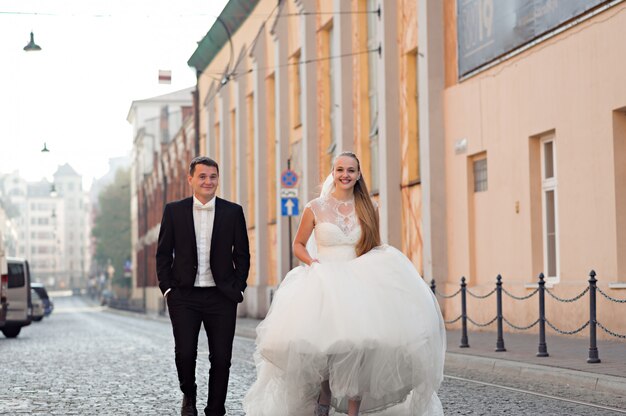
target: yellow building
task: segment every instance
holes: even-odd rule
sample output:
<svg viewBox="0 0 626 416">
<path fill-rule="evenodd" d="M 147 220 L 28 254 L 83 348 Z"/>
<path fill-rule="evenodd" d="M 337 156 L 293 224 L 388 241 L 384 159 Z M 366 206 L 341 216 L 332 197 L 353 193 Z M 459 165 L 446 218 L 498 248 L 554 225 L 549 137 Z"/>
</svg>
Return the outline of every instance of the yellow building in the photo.
<svg viewBox="0 0 626 416">
<path fill-rule="evenodd" d="M 300 207 L 319 193 L 319 186 L 330 171 L 332 158 L 341 151 L 352 150 L 360 156 L 364 176 L 373 195 L 380 203 L 382 240 L 404 250 L 422 271 L 422 220 L 417 111 L 417 1 L 337 0 L 333 1 L 289 0 L 278 2 L 274 0 L 231 0 L 188 62 L 198 73 L 198 87 L 200 147 L 204 153 L 216 159 L 221 165 L 221 196 L 242 204 L 247 218 L 252 251 L 252 266 L 246 300 L 240 312 L 261 318 L 267 312 L 272 292 L 296 260 L 290 261 L 289 218 L 281 216 L 280 175 L 289 165 L 299 175 L 298 190 Z M 292 237 L 297 226 L 297 217 L 292 219 Z"/>
</svg>

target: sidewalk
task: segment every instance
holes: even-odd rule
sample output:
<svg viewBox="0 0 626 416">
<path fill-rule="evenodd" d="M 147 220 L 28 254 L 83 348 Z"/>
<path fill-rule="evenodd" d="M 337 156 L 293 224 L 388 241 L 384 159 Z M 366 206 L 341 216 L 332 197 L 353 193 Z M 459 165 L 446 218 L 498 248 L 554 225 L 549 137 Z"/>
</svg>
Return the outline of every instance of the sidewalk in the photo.
<svg viewBox="0 0 626 416">
<path fill-rule="evenodd" d="M 537 357 L 538 334 L 504 333 L 504 339 L 506 352 L 495 352 L 497 336 L 495 332 L 469 332 L 468 337 L 470 348 L 459 348 L 461 334 L 459 330 L 449 330 L 447 336 L 446 367 L 452 366 L 456 368 L 478 368 L 484 371 L 490 371 L 508 374 L 513 377 L 524 376 L 547 379 L 560 383 L 619 395 L 626 398 L 626 342 L 612 341 L 597 341 L 601 363 L 587 364 L 589 343 L 588 339 L 559 336 L 547 336 L 546 341 L 549 357 Z M 246 318 L 238 318 L 236 333 L 240 337 L 252 338 L 256 336 L 255 329 L 260 320 Z"/>
<path fill-rule="evenodd" d="M 460 330 L 449 330 L 447 334 L 447 348 L 446 364 L 466 368 L 478 368 L 495 372 L 506 373 L 512 376 L 523 376 L 547 379 L 560 383 L 619 395 L 626 399 L 626 342 L 598 340 L 597 346 L 601 363 L 587 364 L 589 345 L 589 339 L 550 335 L 546 335 L 548 357 L 537 357 L 539 334 L 504 333 L 505 352 L 495 352 L 497 336 L 496 332 L 468 332 L 468 348 L 459 348 L 461 336 Z"/>
</svg>

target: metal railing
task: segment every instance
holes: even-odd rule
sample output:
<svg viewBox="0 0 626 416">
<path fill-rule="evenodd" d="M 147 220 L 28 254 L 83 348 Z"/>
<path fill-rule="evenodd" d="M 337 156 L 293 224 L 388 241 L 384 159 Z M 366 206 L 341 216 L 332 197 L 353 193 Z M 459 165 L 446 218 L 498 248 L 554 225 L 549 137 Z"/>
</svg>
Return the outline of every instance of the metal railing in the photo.
<svg viewBox="0 0 626 416">
<path fill-rule="evenodd" d="M 562 335 L 572 335 L 580 332 L 589 326 L 589 349 L 587 363 L 600 363 L 597 345 L 596 332 L 598 327 L 611 336 L 622 339 L 626 339 L 626 335 L 617 333 L 602 325 L 596 318 L 596 295 L 598 291 L 608 301 L 621 304 L 626 303 L 626 299 L 618 299 L 610 296 L 597 286 L 596 272 L 592 270 L 589 275 L 588 286 L 579 294 L 571 298 L 562 298 L 558 296 L 545 286 L 546 282 L 542 272 L 538 277 L 538 287 L 530 293 L 524 296 L 516 296 L 504 288 L 501 275 L 497 275 L 495 288 L 486 294 L 478 294 L 468 289 L 465 277 L 460 279 L 460 288 L 452 294 L 445 294 L 437 291 L 435 279 L 431 280 L 431 289 L 435 295 L 445 299 L 450 299 L 460 295 L 461 301 L 461 314 L 454 319 L 443 321 L 447 324 L 452 324 L 461 321 L 461 333 L 460 348 L 469 348 L 467 321 L 478 327 L 486 327 L 496 322 L 497 328 L 496 352 L 506 351 L 504 339 L 503 324 L 520 331 L 528 330 L 539 324 L 539 339 L 537 357 L 548 357 L 546 338 L 546 324 L 553 330 Z M 547 319 L 545 311 L 546 293 L 554 300 L 561 303 L 574 303 L 588 294 L 589 300 L 589 319 L 576 329 L 572 330 L 564 330 L 557 327 Z M 503 294 L 516 301 L 526 301 L 538 294 L 538 319 L 527 325 L 516 325 L 503 316 L 502 300 Z M 467 295 L 479 300 L 484 300 L 496 293 L 496 314 L 494 318 L 484 323 L 476 322 L 467 315 Z"/>
</svg>

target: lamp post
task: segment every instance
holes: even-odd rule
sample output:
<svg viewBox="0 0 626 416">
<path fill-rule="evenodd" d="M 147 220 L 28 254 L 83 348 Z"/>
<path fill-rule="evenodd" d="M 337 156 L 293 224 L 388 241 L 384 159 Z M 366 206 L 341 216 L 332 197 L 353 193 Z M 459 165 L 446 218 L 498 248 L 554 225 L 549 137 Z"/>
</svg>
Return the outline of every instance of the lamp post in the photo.
<svg viewBox="0 0 626 416">
<path fill-rule="evenodd" d="M 40 51 L 42 48 L 34 42 L 34 35 L 32 31 L 30 33 L 30 40 L 27 45 L 23 48 L 24 51 L 29 52 L 33 52 Z"/>
</svg>

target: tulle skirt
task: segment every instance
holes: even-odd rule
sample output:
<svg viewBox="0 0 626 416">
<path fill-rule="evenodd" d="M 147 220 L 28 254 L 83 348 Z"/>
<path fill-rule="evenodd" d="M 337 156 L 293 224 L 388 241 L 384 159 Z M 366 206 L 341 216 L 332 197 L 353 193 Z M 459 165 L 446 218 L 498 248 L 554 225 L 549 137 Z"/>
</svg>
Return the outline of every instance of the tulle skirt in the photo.
<svg viewBox="0 0 626 416">
<path fill-rule="evenodd" d="M 248 416 L 312 416 L 322 381 L 329 380 L 333 398 L 331 403 L 335 412 L 346 413 L 349 398 L 361 398 L 360 413 L 394 416 L 443 414 L 437 392 L 442 380 L 446 341 L 443 320 L 437 302 L 428 286 L 419 275 L 409 260 L 399 250 L 383 245 L 351 261 L 314 263 L 311 267 L 301 266 L 289 272 L 276 293 L 266 319 L 257 326 L 255 360 L 258 378 L 244 398 L 244 408 Z"/>
</svg>

